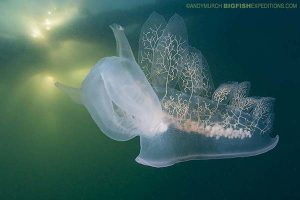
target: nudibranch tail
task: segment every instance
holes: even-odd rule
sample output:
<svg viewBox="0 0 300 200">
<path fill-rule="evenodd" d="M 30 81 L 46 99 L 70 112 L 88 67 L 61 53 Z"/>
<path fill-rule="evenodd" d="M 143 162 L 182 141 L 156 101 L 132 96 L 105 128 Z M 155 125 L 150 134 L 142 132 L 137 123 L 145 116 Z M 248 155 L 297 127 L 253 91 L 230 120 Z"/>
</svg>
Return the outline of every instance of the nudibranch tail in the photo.
<svg viewBox="0 0 300 200">
<path fill-rule="evenodd" d="M 217 139 L 199 134 L 188 134 L 175 128 L 170 128 L 167 132 L 158 136 L 150 138 L 140 137 L 140 147 L 141 145 L 140 153 L 136 159 L 138 163 L 154 167 L 167 167 L 177 163 L 192 160 L 199 160 L 218 159 L 233 158 L 255 156 L 270 151 L 277 145 L 279 138 L 278 136 L 271 138 L 269 136 L 256 134 L 250 138 L 238 139 L 232 139 L 221 137 Z"/>
</svg>

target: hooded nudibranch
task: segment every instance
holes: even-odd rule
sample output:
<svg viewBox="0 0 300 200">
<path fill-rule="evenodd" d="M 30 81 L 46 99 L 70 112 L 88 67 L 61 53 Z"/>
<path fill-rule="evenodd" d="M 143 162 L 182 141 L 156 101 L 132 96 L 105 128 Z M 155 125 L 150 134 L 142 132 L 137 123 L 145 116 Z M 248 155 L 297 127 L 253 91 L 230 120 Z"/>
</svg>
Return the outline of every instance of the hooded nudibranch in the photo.
<svg viewBox="0 0 300 200">
<path fill-rule="evenodd" d="M 124 33 L 124 28 L 119 25 L 114 24 L 110 26 L 114 34 L 117 45 L 117 56 L 104 58 L 96 63 L 78 89 L 66 86 L 56 82 L 56 86 L 66 93 L 76 102 L 84 105 L 93 119 L 104 134 L 117 141 L 126 141 L 136 136 L 140 136 L 140 153 L 136 159 L 138 163 L 154 167 L 166 167 L 176 163 L 190 160 L 231 158 L 252 156 L 264 153 L 275 147 L 280 137 L 271 137 L 274 114 L 273 110 L 274 98 L 266 97 L 249 97 L 250 82 L 229 82 L 222 84 L 215 90 L 207 62 L 200 51 L 188 45 L 187 33 L 183 19 L 177 14 L 173 15 L 167 23 L 161 15 L 154 12 L 148 19 L 142 27 L 139 40 L 138 63 L 135 59 L 128 41 Z"/>
</svg>

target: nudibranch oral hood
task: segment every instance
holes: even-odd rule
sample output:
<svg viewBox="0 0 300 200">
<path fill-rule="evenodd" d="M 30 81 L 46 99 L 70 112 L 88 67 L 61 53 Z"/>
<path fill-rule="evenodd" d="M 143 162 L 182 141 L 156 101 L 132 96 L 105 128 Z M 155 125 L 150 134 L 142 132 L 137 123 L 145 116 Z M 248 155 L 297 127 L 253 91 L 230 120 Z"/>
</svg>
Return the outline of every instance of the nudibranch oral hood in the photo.
<svg viewBox="0 0 300 200">
<path fill-rule="evenodd" d="M 188 44 L 187 33 L 183 19 L 176 13 L 167 23 L 161 15 L 153 13 L 143 26 L 140 34 L 138 60 L 136 61 L 124 32 L 124 28 L 115 24 L 111 25 L 117 44 L 117 56 L 104 58 L 97 62 L 83 81 L 80 88 L 73 88 L 56 82 L 56 86 L 66 93 L 76 102 L 85 106 L 93 119 L 104 134 L 117 141 L 126 141 L 136 136 L 140 136 L 140 153 L 136 159 L 138 163 L 155 167 L 164 167 L 188 160 L 215 159 L 254 156 L 268 151 L 275 147 L 280 137 L 271 137 L 274 114 L 273 107 L 275 99 L 268 97 L 249 97 L 250 82 L 229 82 L 222 84 L 215 89 L 207 62 L 200 51 Z"/>
</svg>

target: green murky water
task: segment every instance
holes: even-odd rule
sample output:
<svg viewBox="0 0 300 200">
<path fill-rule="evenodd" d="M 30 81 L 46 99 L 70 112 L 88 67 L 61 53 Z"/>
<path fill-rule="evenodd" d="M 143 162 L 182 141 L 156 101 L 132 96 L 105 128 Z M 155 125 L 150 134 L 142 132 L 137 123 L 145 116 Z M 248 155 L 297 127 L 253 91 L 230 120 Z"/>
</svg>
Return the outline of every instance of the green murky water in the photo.
<svg viewBox="0 0 300 200">
<path fill-rule="evenodd" d="M 141 199 L 282 199 L 299 199 L 300 160 L 298 155 L 300 151 L 299 120 L 299 88 L 300 44 L 299 9 L 187 9 L 184 1 L 126 1 L 53 1 L 49 3 L 31 0 L 22 2 L 14 0 L 0 2 L 0 91 L 0 199 L 7 200 L 21 199 L 44 200 Z M 139 150 L 139 142 L 138 137 L 128 142 L 115 142 L 101 133 L 84 108 L 73 103 L 53 86 L 53 82 L 57 80 L 73 85 L 79 85 L 91 66 L 103 57 L 115 55 L 115 41 L 108 25 L 115 22 L 125 26 L 127 35 L 135 53 L 137 53 L 137 40 L 141 26 L 153 10 L 168 18 L 175 12 L 185 18 L 188 30 L 190 44 L 200 49 L 209 62 L 212 74 L 216 85 L 226 81 L 252 81 L 252 94 L 260 96 L 271 96 L 276 98 L 274 132 L 280 136 L 279 145 L 273 150 L 257 157 L 219 160 L 185 162 L 167 168 L 157 169 L 140 165 L 133 161 Z"/>
</svg>

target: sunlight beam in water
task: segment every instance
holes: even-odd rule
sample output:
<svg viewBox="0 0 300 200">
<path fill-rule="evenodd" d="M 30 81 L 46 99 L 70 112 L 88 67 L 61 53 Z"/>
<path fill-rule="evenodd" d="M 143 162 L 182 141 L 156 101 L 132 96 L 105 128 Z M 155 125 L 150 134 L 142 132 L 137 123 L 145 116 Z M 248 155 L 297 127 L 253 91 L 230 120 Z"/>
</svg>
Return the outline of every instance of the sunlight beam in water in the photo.
<svg viewBox="0 0 300 200">
<path fill-rule="evenodd" d="M 56 79 L 54 76 L 47 73 L 39 73 L 35 75 L 28 79 L 27 83 L 24 87 L 33 91 L 34 95 L 35 93 L 34 97 L 39 99 L 50 98 L 54 97 L 56 93 L 54 83 Z"/>
<path fill-rule="evenodd" d="M 31 31 L 31 37 L 35 39 L 39 39 L 43 38 L 43 35 L 40 29 L 35 27 L 36 28 L 32 28 Z"/>
<path fill-rule="evenodd" d="M 46 32 L 49 32 L 55 28 L 61 26 L 67 22 L 75 16 L 78 10 L 77 6 L 72 6 L 61 9 L 58 11 L 56 8 L 47 10 L 43 15 L 36 17 L 25 16 L 29 19 L 26 22 L 30 28 L 29 27 L 30 32 L 30 36 L 34 39 L 46 39 L 48 34 L 50 34 Z"/>
</svg>

